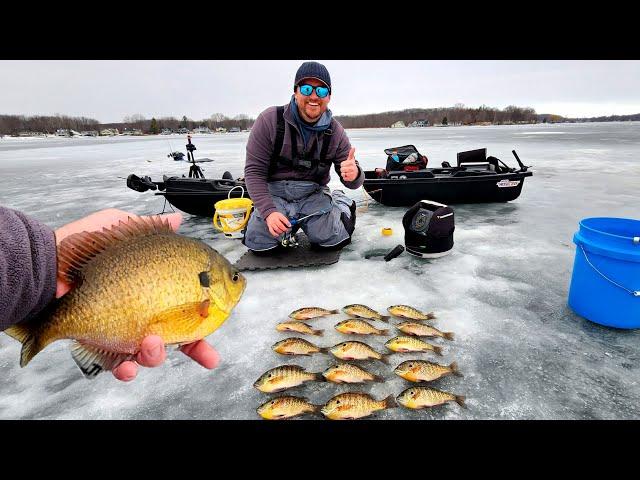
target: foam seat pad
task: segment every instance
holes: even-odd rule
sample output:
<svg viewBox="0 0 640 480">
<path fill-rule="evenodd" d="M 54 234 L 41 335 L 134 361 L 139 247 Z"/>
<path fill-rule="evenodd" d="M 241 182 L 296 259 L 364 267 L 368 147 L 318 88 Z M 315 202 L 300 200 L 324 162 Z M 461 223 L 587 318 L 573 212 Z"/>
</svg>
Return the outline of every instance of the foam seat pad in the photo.
<svg viewBox="0 0 640 480">
<path fill-rule="evenodd" d="M 240 271 L 273 269 L 282 268 L 292 268 L 329 265 L 338 262 L 341 250 L 326 251 L 312 250 L 310 243 L 307 237 L 303 232 L 299 231 L 295 236 L 300 246 L 285 249 L 268 256 L 259 256 L 249 251 L 242 255 L 234 265 Z"/>
</svg>

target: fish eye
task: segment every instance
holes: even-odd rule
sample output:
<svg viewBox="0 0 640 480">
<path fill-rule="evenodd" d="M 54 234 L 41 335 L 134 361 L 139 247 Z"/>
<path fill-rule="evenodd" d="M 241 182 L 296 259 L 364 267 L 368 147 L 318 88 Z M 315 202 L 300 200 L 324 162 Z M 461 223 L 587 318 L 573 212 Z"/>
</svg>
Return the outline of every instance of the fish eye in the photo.
<svg viewBox="0 0 640 480">
<path fill-rule="evenodd" d="M 272 374 L 268 374 L 268 378 L 271 378 L 272 376 Z"/>
<path fill-rule="evenodd" d="M 235 272 L 232 277 L 232 281 L 235 282 L 237 282 L 239 279 L 239 273 L 237 272 Z"/>
<path fill-rule="evenodd" d="M 336 400 L 336 404 L 339 405 L 340 404 L 340 400 Z"/>
</svg>

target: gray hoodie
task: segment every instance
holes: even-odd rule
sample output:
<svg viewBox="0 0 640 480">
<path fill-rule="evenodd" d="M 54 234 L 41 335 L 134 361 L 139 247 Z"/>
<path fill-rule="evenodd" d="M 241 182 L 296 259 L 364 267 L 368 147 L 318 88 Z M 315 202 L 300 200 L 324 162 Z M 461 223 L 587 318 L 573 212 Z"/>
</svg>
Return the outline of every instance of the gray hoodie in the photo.
<svg viewBox="0 0 640 480">
<path fill-rule="evenodd" d="M 277 123 L 276 106 L 268 108 L 259 115 L 251 130 L 246 149 L 245 181 L 249 194 L 262 218 L 266 218 L 270 214 L 277 210 L 269 192 L 267 185 L 268 181 L 285 180 L 313 180 L 305 177 L 305 172 L 296 171 L 280 164 L 272 177 L 268 176 L 270 161 L 274 148 Z M 326 158 L 333 162 L 335 171 L 340 175 L 340 163 L 347 159 L 351 145 L 344 129 L 335 119 L 332 126 L 332 133 Z M 291 136 L 289 130 L 291 126 L 296 129 L 298 152 L 305 152 L 304 140 L 288 104 L 284 110 L 285 130 L 282 151 L 289 158 L 291 150 Z M 340 181 L 348 188 L 357 190 L 364 182 L 364 173 L 359 166 L 359 176 L 351 182 L 345 182 L 340 176 Z M 320 137 L 314 141 L 311 137 L 308 141 L 308 146 L 318 145 Z M 319 183 L 326 186 L 329 182 L 330 172 Z M 321 137 L 323 132 L 310 132 L 314 136 Z"/>
<path fill-rule="evenodd" d="M 0 206 L 0 332 L 12 325 L 36 315 L 55 297 L 57 267 L 56 242 L 53 230 L 20 212 Z"/>
</svg>

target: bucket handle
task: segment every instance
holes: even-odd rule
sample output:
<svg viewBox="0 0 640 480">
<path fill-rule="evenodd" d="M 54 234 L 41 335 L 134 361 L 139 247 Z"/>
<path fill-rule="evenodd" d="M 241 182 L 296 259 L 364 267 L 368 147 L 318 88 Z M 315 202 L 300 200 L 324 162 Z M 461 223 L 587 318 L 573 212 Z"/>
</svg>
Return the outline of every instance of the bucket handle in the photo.
<svg viewBox="0 0 640 480">
<path fill-rule="evenodd" d="M 237 188 L 240 188 L 242 191 L 241 198 L 244 198 L 244 194 L 245 192 L 244 188 L 240 185 L 237 185 L 235 186 L 229 190 L 228 195 L 228 199 L 232 198 L 230 196 L 230 195 L 233 190 Z"/>
<path fill-rule="evenodd" d="M 586 252 L 580 243 L 580 247 L 588 264 L 601 276 L 606 280 L 618 287 L 626 291 L 632 295 L 636 297 L 640 297 L 640 291 L 638 290 L 634 291 L 627 288 L 617 283 L 609 278 L 597 269 L 589 260 L 587 256 Z"/>
</svg>

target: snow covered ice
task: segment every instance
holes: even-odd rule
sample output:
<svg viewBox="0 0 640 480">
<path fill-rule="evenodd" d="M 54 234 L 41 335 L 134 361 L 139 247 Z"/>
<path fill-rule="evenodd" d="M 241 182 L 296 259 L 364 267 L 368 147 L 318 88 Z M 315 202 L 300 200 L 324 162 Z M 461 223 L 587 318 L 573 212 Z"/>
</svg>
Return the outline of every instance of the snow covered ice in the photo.
<svg viewBox="0 0 640 480">
<path fill-rule="evenodd" d="M 440 259 L 423 260 L 404 254 L 388 263 L 370 253 L 383 252 L 404 241 L 401 220 L 406 208 L 384 207 L 371 200 L 361 206 L 352 243 L 343 250 L 338 264 L 317 268 L 245 272 L 248 288 L 227 322 L 207 339 L 221 353 L 221 366 L 209 372 L 179 352 L 171 352 L 164 367 L 141 370 L 132 383 L 117 382 L 108 372 L 91 381 L 85 380 L 71 358 L 66 340 L 51 344 L 24 369 L 18 366 L 20 345 L 6 335 L 0 335 L 0 418 L 5 419 L 259 419 L 254 409 L 271 397 L 254 389 L 252 383 L 269 368 L 284 364 L 297 364 L 317 373 L 337 361 L 332 356 L 286 357 L 271 351 L 272 344 L 291 335 L 274 330 L 296 308 L 314 305 L 337 310 L 350 303 L 363 303 L 384 314 L 391 304 L 408 304 L 438 314 L 434 325 L 441 330 L 455 332 L 455 341 L 432 340 L 445 348 L 443 358 L 430 353 L 391 355 L 389 367 L 378 361 L 357 363 L 387 380 L 383 383 L 352 386 L 310 383 L 285 393 L 308 397 L 312 403 L 324 403 L 337 393 L 364 390 L 378 399 L 398 394 L 411 384 L 393 374 L 393 368 L 406 359 L 417 358 L 446 363 L 457 361 L 464 377 L 447 376 L 430 385 L 466 397 L 468 410 L 452 404 L 416 412 L 400 408 L 375 414 L 378 419 L 626 419 L 640 416 L 639 332 L 607 329 L 576 316 L 566 304 L 575 250 L 572 238 L 580 219 L 592 216 L 639 217 L 637 188 L 640 183 L 640 122 L 400 129 L 348 130 L 358 160 L 365 169 L 385 166 L 384 148 L 412 143 L 429 158 L 430 166 L 455 162 L 456 152 L 486 147 L 488 153 L 516 167 L 511 151 L 515 149 L 525 165 L 533 165 L 534 176 L 526 179 L 520 198 L 504 204 L 453 205 L 456 221 L 453 253 Z M 54 228 L 100 209 L 114 207 L 140 214 L 159 213 L 163 208 L 163 197 L 127 189 L 125 179 L 130 172 L 160 180 L 163 174 L 187 174 L 189 165 L 166 157 L 170 150 L 184 151 L 184 136 L 157 137 L 0 139 L 0 204 L 23 211 Z M 196 156 L 216 159 L 201 165 L 207 177 L 220 176 L 227 169 L 236 177 L 242 175 L 247 132 L 221 135 L 193 135 Z M 204 240 L 234 263 L 246 251 L 244 246 L 214 230 L 210 220 L 185 214 L 180 233 Z M 309 321 L 313 328 L 325 329 L 324 337 L 303 337 L 321 346 L 331 346 L 348 339 L 364 341 L 382 353 L 386 337 L 344 336 L 332 327 L 347 315 L 340 314 Z M 354 200 L 365 199 L 363 191 L 344 189 Z M 392 227 L 391 237 L 381 236 L 382 227 Z M 330 188 L 341 188 L 334 171 Z"/>
</svg>

